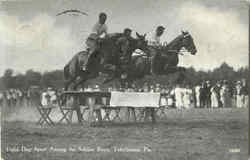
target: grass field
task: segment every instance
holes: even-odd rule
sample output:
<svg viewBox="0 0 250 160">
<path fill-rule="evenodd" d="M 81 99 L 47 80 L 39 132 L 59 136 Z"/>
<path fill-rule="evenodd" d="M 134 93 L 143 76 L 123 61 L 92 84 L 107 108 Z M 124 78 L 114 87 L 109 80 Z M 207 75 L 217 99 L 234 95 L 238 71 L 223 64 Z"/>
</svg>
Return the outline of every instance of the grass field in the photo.
<svg viewBox="0 0 250 160">
<path fill-rule="evenodd" d="M 2 117 L 2 127 L 1 131 L 2 141 L 2 156 L 4 160 L 45 160 L 49 159 L 54 160 L 76 160 L 78 159 L 85 160 L 172 160 L 247 160 L 248 144 L 248 109 L 225 108 L 212 110 L 204 109 L 192 109 L 183 111 L 179 111 L 172 109 L 167 111 L 167 116 L 159 120 L 156 124 L 146 123 L 111 123 L 96 127 L 92 127 L 85 125 L 80 125 L 76 124 L 70 125 L 63 124 L 52 127 L 44 126 L 43 127 L 36 125 L 32 116 L 27 116 L 24 120 L 12 118 L 10 119 Z M 14 114 L 18 117 L 21 114 Z M 34 118 L 38 118 L 36 114 Z"/>
</svg>

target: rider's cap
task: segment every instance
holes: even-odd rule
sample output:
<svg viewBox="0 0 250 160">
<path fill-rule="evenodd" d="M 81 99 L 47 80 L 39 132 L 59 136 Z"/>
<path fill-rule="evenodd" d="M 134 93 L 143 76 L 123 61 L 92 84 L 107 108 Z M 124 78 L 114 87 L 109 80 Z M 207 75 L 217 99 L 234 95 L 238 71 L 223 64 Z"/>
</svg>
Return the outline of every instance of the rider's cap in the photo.
<svg viewBox="0 0 250 160">
<path fill-rule="evenodd" d="M 161 26 L 159 26 L 158 25 L 157 30 L 165 30 L 165 27 Z"/>
<path fill-rule="evenodd" d="M 129 28 L 125 28 L 124 30 L 124 34 L 126 32 L 131 32 L 133 31 Z"/>
<path fill-rule="evenodd" d="M 90 40 L 94 40 L 95 42 L 98 38 L 98 35 L 95 33 L 91 33 L 88 37 L 87 39 Z"/>
<path fill-rule="evenodd" d="M 99 15 L 99 17 L 105 16 L 106 18 L 107 16 L 107 14 L 103 12 L 102 11 Z"/>
</svg>

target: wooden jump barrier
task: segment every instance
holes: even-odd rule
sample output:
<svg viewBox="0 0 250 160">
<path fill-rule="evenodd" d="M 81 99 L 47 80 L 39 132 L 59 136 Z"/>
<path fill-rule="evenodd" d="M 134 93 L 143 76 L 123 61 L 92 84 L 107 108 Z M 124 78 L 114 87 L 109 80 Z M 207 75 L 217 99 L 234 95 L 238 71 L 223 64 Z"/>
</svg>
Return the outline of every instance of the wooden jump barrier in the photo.
<svg viewBox="0 0 250 160">
<path fill-rule="evenodd" d="M 84 122 L 82 121 L 86 121 L 89 123 L 94 122 L 97 120 L 98 122 L 105 121 L 122 121 L 121 117 L 120 116 L 120 111 L 122 107 L 117 106 L 115 107 L 110 106 L 110 104 L 111 92 L 93 91 L 89 92 L 83 91 L 66 91 L 62 93 L 62 100 L 64 99 L 65 102 L 59 104 L 60 110 L 61 111 L 63 116 L 62 117 L 59 122 L 60 124 L 64 119 L 68 124 L 72 123 L 72 115 L 74 111 L 77 113 L 78 121 L 80 123 Z M 148 112 L 150 108 L 146 107 L 141 107 L 138 112 L 140 113 L 135 116 L 140 118 L 137 120 L 143 120 L 144 114 Z M 165 115 L 165 106 L 161 106 L 157 108 L 160 112 L 160 115 Z M 88 120 L 84 120 L 82 115 L 87 110 L 89 110 L 89 118 Z M 115 114 L 113 119 L 110 118 L 110 114 L 113 109 L 115 112 Z M 103 118 L 102 119 L 101 113 L 101 109 L 103 109 L 105 114 Z M 84 105 L 83 113 L 81 111 L 81 107 L 83 107 Z M 161 94 L 161 96 L 166 96 L 166 94 Z M 160 104 L 161 100 L 160 98 L 159 103 Z M 129 107 L 128 105 L 127 108 Z M 144 109 L 147 108 L 149 109 Z"/>
</svg>

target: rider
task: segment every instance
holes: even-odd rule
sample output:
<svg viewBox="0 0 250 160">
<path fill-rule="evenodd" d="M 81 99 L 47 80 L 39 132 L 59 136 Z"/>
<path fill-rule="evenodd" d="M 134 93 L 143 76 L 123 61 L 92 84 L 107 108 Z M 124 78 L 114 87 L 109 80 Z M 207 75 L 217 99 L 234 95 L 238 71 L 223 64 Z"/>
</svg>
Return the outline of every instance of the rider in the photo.
<svg viewBox="0 0 250 160">
<path fill-rule="evenodd" d="M 94 33 L 91 33 L 88 37 L 85 43 L 86 43 L 86 51 L 81 52 L 82 54 L 80 55 L 84 57 L 80 58 L 82 63 L 81 66 L 82 64 L 82 70 L 85 71 L 87 70 L 87 64 L 88 66 L 90 56 L 94 54 L 96 52 L 97 52 L 98 47 L 97 42 L 98 38 L 98 34 Z"/>
<path fill-rule="evenodd" d="M 161 41 L 161 37 L 163 34 L 165 30 L 165 27 L 161 26 L 158 26 L 155 31 L 152 35 L 147 36 L 147 39 L 150 46 L 160 46 L 162 45 Z"/>
<path fill-rule="evenodd" d="M 125 28 L 123 32 L 123 35 L 119 38 L 118 39 L 116 43 L 118 47 L 119 57 L 119 62 L 121 66 L 122 72 L 126 71 L 128 68 L 131 58 L 130 49 L 129 51 L 130 45 L 129 47 L 130 43 L 131 38 L 132 39 L 131 35 L 132 31 L 130 28 Z"/>
<path fill-rule="evenodd" d="M 131 35 L 132 31 L 131 29 L 127 28 L 125 28 L 122 36 L 118 39 L 116 43 L 119 49 L 120 59 L 122 63 L 128 63 L 130 59 L 129 50 L 130 39 L 132 39 Z"/>
<path fill-rule="evenodd" d="M 99 19 L 97 23 L 93 26 L 92 32 L 98 34 L 96 35 L 100 38 L 104 38 L 107 34 L 108 28 L 106 24 L 105 24 L 107 17 L 106 13 L 102 12 L 99 14 Z"/>
<path fill-rule="evenodd" d="M 149 48 L 150 54 L 148 55 L 152 55 L 154 59 L 157 54 L 157 52 L 161 47 L 162 46 L 161 37 L 163 34 L 165 30 L 165 27 L 164 27 L 160 25 L 161 26 L 158 26 L 153 34 L 148 36 L 147 37 Z M 155 74 L 154 72 L 154 68 L 155 64 L 153 63 L 156 61 L 152 60 L 151 61 L 151 74 Z"/>
</svg>

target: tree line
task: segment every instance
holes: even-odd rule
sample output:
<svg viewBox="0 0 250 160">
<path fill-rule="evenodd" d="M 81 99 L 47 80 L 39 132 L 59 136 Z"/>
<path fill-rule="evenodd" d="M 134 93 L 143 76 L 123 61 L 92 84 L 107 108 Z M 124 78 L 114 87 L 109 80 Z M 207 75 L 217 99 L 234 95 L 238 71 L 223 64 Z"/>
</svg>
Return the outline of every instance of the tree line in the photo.
<svg viewBox="0 0 250 160">
<path fill-rule="evenodd" d="M 15 88 L 26 89 L 34 85 L 42 87 L 49 87 L 62 88 L 64 85 L 64 81 L 63 70 L 59 70 L 49 71 L 42 73 L 31 69 L 26 71 L 25 73 L 13 74 L 15 73 L 13 69 L 6 69 L 2 77 L 0 77 L 0 89 L 3 90 L 11 88 Z M 187 68 L 184 75 L 184 82 L 191 85 L 195 85 L 205 80 L 209 80 L 215 82 L 221 80 L 228 80 L 232 82 L 242 79 L 247 79 L 248 77 L 249 71 L 248 67 L 242 67 L 236 70 L 232 67 L 226 63 L 222 63 L 220 66 L 212 70 L 204 71 L 200 70 L 196 70 L 192 67 Z M 151 78 L 144 78 L 148 80 L 146 81 L 151 81 L 152 83 L 157 82 L 164 84 L 167 80 L 171 79 L 172 75 L 165 75 L 167 76 L 162 76 Z"/>
</svg>

